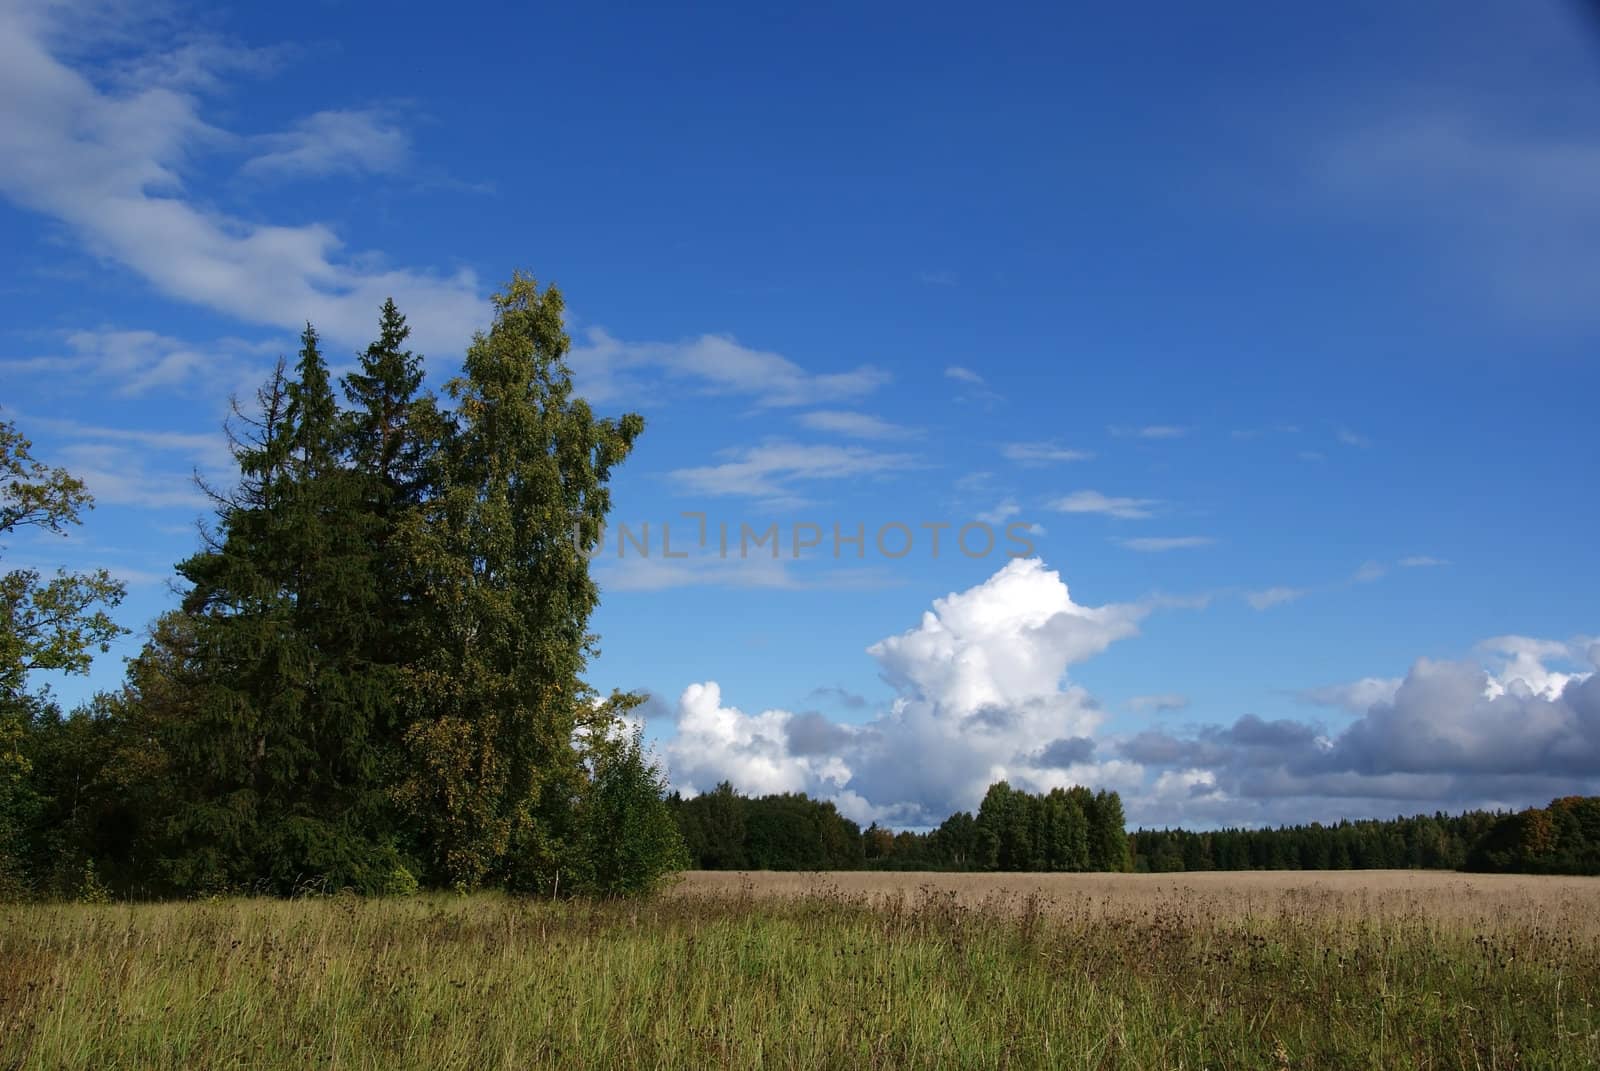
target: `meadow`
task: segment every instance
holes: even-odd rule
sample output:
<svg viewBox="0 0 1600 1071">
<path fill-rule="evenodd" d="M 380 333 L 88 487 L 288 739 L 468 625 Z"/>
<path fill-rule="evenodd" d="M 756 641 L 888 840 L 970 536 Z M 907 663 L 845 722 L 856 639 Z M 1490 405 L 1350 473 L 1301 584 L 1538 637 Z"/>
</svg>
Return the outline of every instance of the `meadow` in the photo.
<svg viewBox="0 0 1600 1071">
<path fill-rule="evenodd" d="M 175 1067 L 504 1068 L 537 1067 L 1596 1068 L 1600 1056 L 1600 880 L 1400 872 L 1133 875 L 741 874 L 696 872 L 651 901 L 584 902 L 515 899 L 496 894 L 365 900 L 348 896 L 146 904 L 0 905 L 0 1066 L 23 1068 Z"/>
</svg>

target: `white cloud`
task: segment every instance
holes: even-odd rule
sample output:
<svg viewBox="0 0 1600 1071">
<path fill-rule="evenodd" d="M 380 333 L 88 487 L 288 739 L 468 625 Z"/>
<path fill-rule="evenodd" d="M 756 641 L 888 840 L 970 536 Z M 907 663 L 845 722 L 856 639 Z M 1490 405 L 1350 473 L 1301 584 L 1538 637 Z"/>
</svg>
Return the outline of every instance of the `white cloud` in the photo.
<svg viewBox="0 0 1600 1071">
<path fill-rule="evenodd" d="M 602 591 L 617 592 L 664 591 L 692 587 L 715 587 L 735 589 L 800 590 L 869 590 L 894 586 L 899 582 L 879 568 L 865 566 L 813 569 L 797 567 L 790 544 L 781 545 L 776 559 L 766 545 L 751 548 L 742 556 L 739 551 L 739 533 L 731 530 L 728 556 L 696 551 L 686 558 L 664 558 L 659 534 L 648 558 L 635 554 L 631 544 L 625 554 L 618 556 L 615 541 L 593 562 L 593 574 Z M 683 552 L 678 533 L 673 534 L 673 553 Z M 824 555 L 832 548 L 826 540 L 820 550 Z M 780 528 L 780 540 L 787 534 Z"/>
<path fill-rule="evenodd" d="M 818 410 L 802 414 L 799 418 L 800 423 L 811 430 L 870 440 L 890 440 L 911 438 L 919 434 L 916 429 L 892 423 L 874 415 L 855 411 L 833 410 Z"/>
<path fill-rule="evenodd" d="M 965 367 L 952 365 L 945 369 L 944 374 L 947 378 L 974 385 L 984 385 L 985 379 L 977 373 Z"/>
<path fill-rule="evenodd" d="M 98 426 L 70 420 L 28 416 L 28 427 L 55 440 L 51 453 L 62 465 L 83 481 L 98 503 L 153 509 L 186 508 L 200 512 L 212 505 L 194 482 L 196 472 L 214 483 L 224 483 L 236 469 L 222 430 L 205 434 Z"/>
<path fill-rule="evenodd" d="M 764 794 L 805 791 L 814 788 L 824 773 L 810 759 L 790 754 L 786 728 L 794 714 L 776 709 L 750 715 L 734 707 L 723 707 L 720 687 L 714 682 L 688 685 L 678 700 L 676 723 L 677 734 L 665 749 L 674 786 L 688 794 L 706 792 L 725 779 L 747 794 Z M 828 774 L 843 773 L 848 781 L 848 771 L 828 766 Z"/>
<path fill-rule="evenodd" d="M 1370 439 L 1366 436 L 1353 431 L 1345 427 L 1338 427 L 1335 432 L 1336 440 L 1344 445 L 1363 449 L 1370 448 L 1372 444 Z"/>
<path fill-rule="evenodd" d="M 1161 553 L 1175 550 L 1200 548 L 1210 546 L 1216 542 L 1213 538 L 1204 536 L 1183 536 L 1179 537 L 1143 537 L 1122 539 L 1118 541 L 1121 546 L 1135 551 L 1149 553 Z"/>
<path fill-rule="evenodd" d="M 1374 561 L 1367 561 L 1357 569 L 1352 576 L 1352 580 L 1357 583 L 1370 583 L 1382 578 L 1387 572 L 1387 568 L 1384 564 Z"/>
<path fill-rule="evenodd" d="M 1555 796 L 1600 792 L 1600 675 L 1600 650 L 1588 636 L 1565 642 L 1501 636 L 1479 646 L 1502 660 L 1496 669 L 1470 661 L 1418 660 L 1403 679 L 1368 678 L 1351 684 L 1299 693 L 1304 701 L 1343 707 L 1360 715 L 1342 731 L 1330 732 L 1315 724 L 1245 715 L 1230 726 L 1205 726 L 1186 738 L 1149 730 L 1118 745 L 1123 758 L 1174 773 L 1169 789 L 1185 773 L 1208 773 L 1203 802 L 1186 802 L 1160 792 L 1162 774 L 1151 794 L 1135 797 L 1128 811 L 1138 821 L 1269 822 L 1394 814 L 1397 809 L 1416 810 L 1519 807 L 1544 802 Z M 1551 662 L 1569 663 L 1570 669 L 1552 668 Z"/>
<path fill-rule="evenodd" d="M 66 468 L 83 481 L 98 503 L 154 509 L 183 508 L 199 511 L 210 509 L 211 502 L 194 484 L 191 473 L 171 471 L 150 471 L 140 454 L 113 443 L 76 443 L 59 451 L 59 457 Z"/>
<path fill-rule="evenodd" d="M 410 160 L 410 137 L 388 116 L 377 110 L 324 110 L 296 121 L 288 131 L 260 136 L 255 140 L 263 151 L 246 162 L 240 172 L 254 177 L 324 177 L 334 175 L 382 174 L 400 171 Z"/>
<path fill-rule="evenodd" d="M 1152 516 L 1154 508 L 1158 503 L 1154 500 L 1125 497 L 1109 497 L 1096 490 L 1080 490 L 1055 500 L 1047 507 L 1055 511 L 1073 514 L 1102 514 L 1122 519 L 1140 519 Z"/>
<path fill-rule="evenodd" d="M 61 383 L 62 389 L 111 390 L 120 396 L 139 397 L 155 391 L 172 392 L 215 391 L 218 387 L 240 394 L 251 388 L 254 359 L 280 348 L 227 337 L 202 346 L 147 330 L 104 329 L 72 331 L 65 335 L 66 353 L 0 362 L 0 368 L 16 375 L 67 377 Z"/>
<path fill-rule="evenodd" d="M 1163 713 L 1179 711 L 1188 708 L 1190 701 L 1187 695 L 1176 693 L 1160 693 L 1156 694 L 1132 696 L 1128 701 L 1128 706 L 1132 711 Z"/>
<path fill-rule="evenodd" d="M 1508 635 L 1485 641 L 1480 650 L 1498 665 L 1419 660 L 1404 679 L 1372 678 L 1299 694 L 1303 701 L 1346 708 L 1358 717 L 1339 732 L 1308 722 L 1245 714 L 1229 725 L 1200 726 L 1181 735 L 1150 728 L 1128 737 L 1107 732 L 1099 704 L 1066 671 L 1136 632 L 1148 606 L 1075 604 L 1060 577 L 1035 560 L 1020 560 L 973 588 L 935 600 L 918 626 L 868 648 L 896 697 L 885 711 L 862 723 L 838 723 L 820 714 L 771 710 L 749 715 L 727 704 L 714 684 L 692 685 L 678 703 L 679 734 L 665 747 L 674 784 L 702 791 L 726 777 L 745 792 L 802 791 L 833 800 L 851 816 L 916 826 L 937 823 L 954 810 L 974 807 L 989 783 L 1002 777 L 1032 791 L 1073 783 L 1116 788 L 1135 823 L 1255 824 L 1479 806 L 1523 806 L 1566 793 L 1600 791 L 1600 643 L 1587 635 L 1560 642 Z M 1171 693 L 1135 697 L 1129 709 L 1155 712 L 1183 709 L 1188 697 Z"/>
<path fill-rule="evenodd" d="M 659 395 L 661 382 L 686 385 L 690 390 L 705 394 L 746 396 L 762 407 L 790 407 L 856 401 L 889 382 L 889 374 L 869 364 L 838 373 L 813 374 L 780 354 L 748 348 L 729 336 L 709 334 L 678 342 L 630 342 L 618 339 L 601 328 L 590 328 L 574 343 L 569 359 L 579 391 L 592 401 L 652 399 Z"/>
<path fill-rule="evenodd" d="M 1447 560 L 1425 555 L 1416 555 L 1403 558 L 1397 564 L 1404 568 L 1418 568 L 1443 567 L 1452 564 Z"/>
<path fill-rule="evenodd" d="M 229 146 L 237 139 L 201 118 L 199 92 L 215 85 L 218 71 L 231 69 L 217 50 L 152 49 L 142 61 L 123 65 L 115 89 L 98 85 L 85 73 L 94 62 L 80 57 L 76 68 L 63 59 L 63 41 L 77 41 L 79 30 L 105 14 L 76 12 L 68 6 L 14 5 L 0 12 L 0 100 L 16 103 L 0 110 L 0 194 L 66 225 L 92 253 L 117 261 L 164 294 L 250 322 L 295 329 L 309 319 L 333 342 L 357 346 L 370 339 L 379 304 L 391 295 L 417 326 L 414 340 L 423 351 L 460 349 L 487 315 L 477 280 L 469 270 L 440 275 L 382 266 L 375 254 L 343 255 L 341 239 L 324 223 L 274 224 L 228 215 L 190 193 L 184 176 L 196 154 Z"/>
<path fill-rule="evenodd" d="M 1359 714 L 1364 713 L 1377 703 L 1391 702 L 1402 681 L 1398 678 L 1383 678 L 1367 677 L 1354 682 L 1304 690 L 1296 693 L 1297 698 L 1312 705 L 1339 707 Z"/>
<path fill-rule="evenodd" d="M 1095 456 L 1093 452 L 1076 449 L 1065 448 L 1052 441 L 1044 442 L 1017 442 L 1005 444 L 1002 448 L 1002 454 L 1009 460 L 1026 465 L 1038 465 L 1089 460 Z"/>
<path fill-rule="evenodd" d="M 797 505 L 806 502 L 794 485 L 867 476 L 880 476 L 914 467 L 917 461 L 910 455 L 877 451 L 861 447 L 824 444 L 799 444 L 777 441 L 725 452 L 730 459 L 717 464 L 673 470 L 670 476 L 683 492 L 711 496 L 739 496 L 757 498 L 770 504 Z"/>
<path fill-rule="evenodd" d="M 1002 776 L 1035 791 L 1073 782 L 1129 785 L 1138 781 L 1138 766 L 1120 760 L 1094 761 L 1092 735 L 1104 716 L 1085 690 L 1064 681 L 1067 668 L 1136 633 L 1144 609 L 1133 606 L 1084 607 L 1074 602 L 1059 575 L 1030 559 L 1013 561 L 979 586 L 936 600 L 917 627 L 873 645 L 868 651 L 897 695 L 887 713 L 862 725 L 837 724 L 820 717 L 773 710 L 752 716 L 725 705 L 715 684 L 692 685 L 679 701 L 679 734 L 665 746 L 674 784 L 702 791 L 726 777 L 744 791 L 803 790 L 850 805 L 854 814 L 892 814 L 909 824 L 942 820 L 952 809 L 974 807 L 989 783 Z"/>
<path fill-rule="evenodd" d="M 1246 593 L 1245 597 L 1250 606 L 1257 610 L 1262 610 L 1278 605 L 1297 600 L 1307 594 L 1306 590 L 1282 586 L 1276 586 L 1270 588 Z"/>
<path fill-rule="evenodd" d="M 1189 428 L 1175 425 L 1147 425 L 1136 427 L 1125 427 L 1115 426 L 1107 430 L 1113 435 L 1119 437 L 1132 437 L 1150 440 L 1164 440 L 1180 438 L 1188 434 Z"/>
<path fill-rule="evenodd" d="M 1015 500 L 1009 498 L 1000 502 L 992 509 L 978 513 L 975 518 L 984 523 L 997 527 L 1002 525 L 1012 517 L 1021 513 L 1021 508 Z"/>
</svg>

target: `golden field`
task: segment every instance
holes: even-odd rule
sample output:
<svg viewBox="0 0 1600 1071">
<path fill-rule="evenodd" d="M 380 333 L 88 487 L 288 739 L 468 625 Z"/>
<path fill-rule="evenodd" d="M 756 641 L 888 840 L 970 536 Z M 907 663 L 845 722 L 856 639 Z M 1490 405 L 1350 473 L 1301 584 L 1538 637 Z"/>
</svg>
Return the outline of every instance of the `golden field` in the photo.
<svg viewBox="0 0 1600 1071">
<path fill-rule="evenodd" d="M 1600 1063 L 1600 881 L 1410 873 L 1127 875 L 687 874 L 668 894 L 646 902 L 547 902 L 484 895 L 365 900 L 348 897 L 151 904 L 0 906 L 0 1067 L 673 1068 L 1596 1068 Z"/>
<path fill-rule="evenodd" d="M 745 897 L 786 900 L 798 897 L 841 896 L 882 905 L 910 903 L 933 893 L 971 908 L 1015 911 L 1029 906 L 1049 913 L 1124 918 L 1168 911 L 1203 921 L 1297 915 L 1426 920 L 1482 930 L 1551 925 L 1592 936 L 1600 934 L 1600 878 L 1520 875 L 1477 875 L 1440 871 L 1345 871 L 1259 871 L 1159 874 L 1066 873 L 820 872 L 687 872 L 668 895 L 684 897 Z"/>
</svg>

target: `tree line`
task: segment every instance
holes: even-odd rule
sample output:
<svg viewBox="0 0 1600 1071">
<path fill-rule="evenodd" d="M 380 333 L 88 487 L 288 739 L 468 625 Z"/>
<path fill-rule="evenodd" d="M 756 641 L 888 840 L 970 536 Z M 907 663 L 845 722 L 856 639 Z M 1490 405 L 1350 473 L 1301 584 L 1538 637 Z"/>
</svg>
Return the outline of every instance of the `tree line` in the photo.
<svg viewBox="0 0 1600 1071">
<path fill-rule="evenodd" d="M 667 801 L 682 834 L 692 866 L 702 869 L 830 870 L 834 869 L 1020 871 L 1124 871 L 1132 865 L 1121 800 L 1117 793 L 1075 787 L 1030 794 L 1003 781 L 990 786 L 976 814 L 958 811 L 931 832 L 893 831 L 874 822 L 865 829 L 839 813 L 834 804 L 797 793 L 753 797 L 740 794 L 726 781 L 711 791 L 687 799 L 675 793 Z"/>
<path fill-rule="evenodd" d="M 1169 872 L 1221 870 L 1431 869 L 1518 873 L 1600 874 L 1600 797 L 1568 797 L 1516 813 L 1477 811 L 1256 829 L 1228 828 L 1210 831 L 1172 829 L 1124 831 L 1123 805 L 1117 793 L 1076 787 L 1032 795 L 1001 782 L 990 787 L 976 813 L 957 812 L 931 831 L 894 830 L 874 823 L 864 828 L 839 813 L 834 804 L 797 793 L 747 797 L 725 782 L 709 792 L 687 799 L 675 793 L 667 799 L 694 868 L 718 870 L 1100 871 Z"/>
<path fill-rule="evenodd" d="M 642 417 L 598 418 L 572 388 L 560 293 L 518 273 L 493 302 L 493 326 L 475 336 L 442 399 L 425 389 L 421 358 L 407 348 L 410 326 L 391 300 L 381 308 L 377 337 L 336 385 L 314 328 L 307 325 L 294 364 L 280 360 L 250 405 L 235 404 L 228 431 L 237 473 L 228 487 L 205 487 L 215 507 L 193 554 L 177 565 L 181 603 L 154 623 L 122 686 L 67 714 L 28 683 L 34 670 L 79 671 L 120 632 L 107 614 L 124 593 L 111 576 L 12 570 L 4 576 L 5 619 L 0 637 L 0 884 L 12 892 L 67 895 L 86 887 L 137 896 L 339 888 L 383 894 L 422 886 L 611 894 L 648 889 L 683 862 L 681 839 L 663 800 L 664 780 L 622 718 L 642 697 L 597 694 L 581 677 L 596 644 L 586 625 L 599 597 L 587 561 L 610 506 L 609 478 L 642 433 Z M 9 423 L 0 440 L 0 538 L 30 528 L 65 533 L 92 504 L 81 482 L 32 458 L 30 443 Z"/>
<path fill-rule="evenodd" d="M 1342 821 L 1328 825 L 1316 823 L 1267 829 L 1224 829 L 1199 833 L 1179 829 L 1139 830 L 1130 836 L 1137 870 L 1159 872 L 1214 870 L 1436 869 L 1516 873 L 1600 874 L 1600 797 L 1573 797 L 1554 800 L 1547 808 L 1531 808 L 1516 813 L 1469 811 L 1455 815 L 1439 813 L 1382 820 Z"/>
</svg>

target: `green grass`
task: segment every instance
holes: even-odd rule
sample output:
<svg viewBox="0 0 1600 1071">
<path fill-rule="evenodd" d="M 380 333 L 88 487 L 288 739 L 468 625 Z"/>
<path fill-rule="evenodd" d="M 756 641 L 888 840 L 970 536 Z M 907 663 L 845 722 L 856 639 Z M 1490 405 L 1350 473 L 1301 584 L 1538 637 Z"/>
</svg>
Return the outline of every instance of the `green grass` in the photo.
<svg viewBox="0 0 1600 1071">
<path fill-rule="evenodd" d="M 1276 914 L 1232 920 L 1145 909 L 1118 918 L 1018 901 L 1006 908 L 969 908 L 928 891 L 900 906 L 874 907 L 840 896 L 794 901 L 681 897 L 638 904 L 551 904 L 488 896 L 380 901 L 332 899 L 121 906 L 0 906 L 0 1067 L 282 1067 L 403 1068 L 651 1067 L 1584 1068 L 1600 1067 L 1600 950 L 1590 929 L 1509 923 L 1479 935 L 1420 911 L 1404 918 L 1340 919 L 1290 904 Z"/>
</svg>

